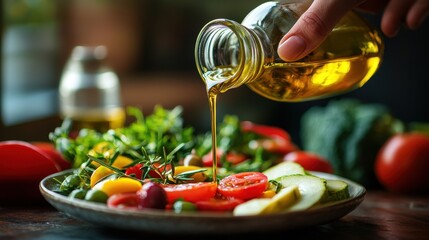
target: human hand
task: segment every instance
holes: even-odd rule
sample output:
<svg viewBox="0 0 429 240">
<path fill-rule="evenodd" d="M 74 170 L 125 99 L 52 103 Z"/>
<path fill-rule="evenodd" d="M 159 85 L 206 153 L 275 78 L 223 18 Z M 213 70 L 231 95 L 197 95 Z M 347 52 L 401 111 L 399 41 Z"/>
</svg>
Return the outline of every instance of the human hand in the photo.
<svg viewBox="0 0 429 240">
<path fill-rule="evenodd" d="M 286 61 L 293 61 L 304 57 L 319 46 L 342 17 L 349 11 L 353 9 L 357 9 L 374 13 L 382 12 L 381 29 L 384 34 L 389 37 L 395 36 L 398 32 L 402 24 L 411 29 L 417 29 L 423 22 L 429 13 L 429 0 L 314 0 L 310 7 L 304 13 L 290 30 L 281 40 L 279 44 L 278 51 L 279 57 Z"/>
</svg>

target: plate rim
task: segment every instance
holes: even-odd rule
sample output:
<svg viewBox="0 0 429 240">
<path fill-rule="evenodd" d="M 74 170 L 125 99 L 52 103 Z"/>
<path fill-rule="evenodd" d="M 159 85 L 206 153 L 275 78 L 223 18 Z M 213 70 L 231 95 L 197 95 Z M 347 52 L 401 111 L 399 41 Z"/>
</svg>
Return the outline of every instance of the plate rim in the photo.
<svg viewBox="0 0 429 240">
<path fill-rule="evenodd" d="M 237 233 L 253 231 L 260 231 L 260 229 L 243 229 L 231 227 L 225 227 L 225 221 L 229 224 L 240 226 L 246 223 L 253 225 L 259 222 L 269 230 L 284 230 L 326 223 L 340 218 L 346 215 L 359 206 L 364 199 L 366 194 L 366 188 L 358 183 L 343 177 L 331 174 L 321 172 L 309 171 L 310 173 L 323 178 L 330 179 L 337 179 L 346 181 L 349 185 L 352 196 L 344 200 L 337 201 L 308 209 L 262 215 L 257 215 L 235 216 L 231 213 L 207 212 L 193 212 L 177 213 L 170 211 L 151 209 L 134 210 L 109 208 L 105 204 L 99 203 L 89 202 L 85 200 L 73 199 L 58 193 L 49 188 L 50 181 L 55 181 L 53 178 L 64 177 L 72 173 L 76 169 L 70 169 L 52 174 L 41 180 L 39 184 L 39 190 L 46 201 L 59 211 L 64 213 L 73 218 L 95 224 L 97 223 L 94 218 L 98 215 L 104 217 L 113 217 L 125 220 L 128 224 L 109 219 L 101 218 L 98 223 L 102 223 L 102 226 L 114 227 L 119 229 L 152 231 L 152 222 L 166 226 L 173 225 L 176 227 L 170 229 L 164 233 L 189 233 L 189 229 L 185 224 L 181 224 L 182 221 L 188 221 L 190 225 L 195 224 L 201 225 L 195 233 L 215 233 L 217 227 L 223 226 L 222 233 Z M 288 219 L 299 219 L 304 215 L 309 216 L 309 221 L 294 221 L 282 226 L 271 226 L 263 222 L 264 219 L 268 219 L 275 224 L 277 222 L 281 223 Z M 329 217 L 323 215 L 328 212 L 330 213 Z"/>
</svg>

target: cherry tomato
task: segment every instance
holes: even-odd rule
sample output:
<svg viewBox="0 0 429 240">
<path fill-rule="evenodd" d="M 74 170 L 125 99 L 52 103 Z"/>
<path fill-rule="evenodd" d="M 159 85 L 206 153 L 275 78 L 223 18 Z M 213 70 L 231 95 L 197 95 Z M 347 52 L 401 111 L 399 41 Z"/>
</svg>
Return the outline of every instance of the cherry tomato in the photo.
<svg viewBox="0 0 429 240">
<path fill-rule="evenodd" d="M 190 202 L 194 202 L 198 201 L 207 200 L 215 196 L 217 191 L 217 184 L 213 182 L 198 182 L 200 183 L 195 183 L 173 184 L 165 184 L 161 185 L 165 190 L 167 195 L 168 203 L 172 204 L 175 201 L 179 199 Z"/>
<path fill-rule="evenodd" d="M 142 179 L 142 175 L 143 171 L 142 170 L 143 164 L 140 163 L 133 166 L 129 167 L 125 170 L 125 174 L 131 176 L 132 174 L 135 178 L 139 179 Z"/>
<path fill-rule="evenodd" d="M 227 154 L 226 152 L 225 160 L 228 162 L 232 163 L 233 165 L 236 164 L 240 163 L 248 159 L 248 156 L 244 154 L 240 153 L 232 152 L 228 152 Z M 202 157 L 203 166 L 206 167 L 212 167 L 213 165 L 213 156 L 212 151 L 210 151 Z M 222 150 L 218 149 L 216 153 L 217 155 L 217 166 L 221 168 L 222 164 L 221 159 L 223 152 Z"/>
<path fill-rule="evenodd" d="M 136 193 L 116 193 L 118 194 L 114 194 L 107 199 L 107 206 L 113 208 L 129 209 L 134 210 L 138 210 L 139 198 Z"/>
<path fill-rule="evenodd" d="M 138 179 L 142 179 L 143 174 L 143 170 L 146 169 L 142 163 L 140 163 L 133 166 L 129 167 L 125 170 L 125 174 L 128 175 L 134 175 L 134 177 Z M 159 163 L 153 163 L 153 167 L 157 169 L 157 171 L 153 170 L 154 169 L 149 170 L 149 174 L 148 172 L 149 177 L 155 178 L 159 178 L 161 177 L 159 173 L 161 173 L 161 175 L 164 171 L 168 171 L 171 169 L 171 165 L 162 165 Z"/>
<path fill-rule="evenodd" d="M 161 178 L 160 174 L 164 173 L 162 172 L 166 172 L 170 170 L 171 170 L 172 166 L 169 164 L 164 165 L 164 164 L 157 163 L 153 163 L 153 167 L 157 169 L 157 171 L 153 170 L 150 170 L 148 174 L 149 174 L 150 177 L 155 178 Z"/>
<path fill-rule="evenodd" d="M 283 129 L 278 127 L 266 125 L 258 124 L 254 123 L 250 121 L 242 121 L 241 124 L 241 128 L 243 132 L 253 132 L 260 135 L 271 138 L 275 138 L 278 137 L 285 140 L 290 141 L 291 141 L 291 139 L 289 133 Z"/>
<path fill-rule="evenodd" d="M 291 152 L 299 150 L 298 146 L 296 146 L 293 142 L 279 138 L 266 138 L 264 139 L 259 139 L 249 142 L 249 147 L 252 149 L 262 148 L 268 151 L 268 152 L 277 153 L 283 155 L 284 155 Z"/>
<path fill-rule="evenodd" d="M 238 173 L 228 176 L 224 178 L 219 181 L 218 190 L 221 195 L 227 197 L 233 198 L 237 198 L 245 200 L 257 197 L 261 195 L 266 189 L 268 184 L 268 180 L 267 176 L 262 173 L 258 172 L 241 172 L 243 173 Z"/>
<path fill-rule="evenodd" d="M 226 156 L 226 161 L 229 162 L 234 165 L 245 161 L 250 158 L 246 155 L 241 153 L 232 152 L 228 152 Z"/>
<path fill-rule="evenodd" d="M 196 208 L 200 211 L 231 211 L 238 205 L 244 202 L 244 200 L 243 199 L 233 198 L 210 198 L 212 199 L 201 201 L 199 201 L 195 202 Z"/>
<path fill-rule="evenodd" d="M 429 176 L 428 172 L 429 168 L 429 136 L 419 133 L 404 133 L 400 134 L 396 134 L 386 141 L 379 151 L 375 161 L 375 174 L 380 183 L 390 191 L 401 193 L 417 193 L 429 191 Z"/>
<path fill-rule="evenodd" d="M 213 153 L 214 152 L 210 151 L 202 157 L 203 166 L 206 167 L 212 167 L 213 165 Z M 220 149 L 217 149 L 216 153 L 217 157 L 217 167 L 221 167 L 222 165 L 220 159 L 223 153 Z"/>
<path fill-rule="evenodd" d="M 321 156 L 317 154 L 305 151 L 294 151 L 289 153 L 284 156 L 283 161 L 288 161 L 295 162 L 301 165 L 305 170 L 310 171 L 314 171 L 330 173 L 334 173 L 334 171 L 333 167 L 330 162 Z"/>
</svg>

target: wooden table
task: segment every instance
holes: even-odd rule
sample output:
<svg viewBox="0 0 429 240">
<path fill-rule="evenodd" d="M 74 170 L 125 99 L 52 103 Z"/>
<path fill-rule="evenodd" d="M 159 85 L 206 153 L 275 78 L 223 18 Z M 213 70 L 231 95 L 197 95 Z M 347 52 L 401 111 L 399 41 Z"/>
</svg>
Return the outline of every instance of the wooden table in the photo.
<svg viewBox="0 0 429 240">
<path fill-rule="evenodd" d="M 315 226 L 304 229 L 291 230 L 283 232 L 269 232 L 261 234 L 246 234 L 235 237 L 242 239 L 273 239 L 281 237 L 281 239 L 360 239 L 429 239 L 429 196 L 415 196 L 397 195 L 382 191 L 368 191 L 361 205 L 356 209 L 341 219 L 323 225 Z M 163 235 L 160 228 L 159 234 L 144 232 L 134 232 L 112 229 L 108 229 L 74 219 L 55 209 L 43 201 L 37 204 L 26 203 L 13 206 L 0 206 L 0 239 L 143 239 L 176 238 L 178 235 L 173 236 Z M 184 238 L 197 237 L 203 240 L 204 236 L 178 236 Z"/>
</svg>

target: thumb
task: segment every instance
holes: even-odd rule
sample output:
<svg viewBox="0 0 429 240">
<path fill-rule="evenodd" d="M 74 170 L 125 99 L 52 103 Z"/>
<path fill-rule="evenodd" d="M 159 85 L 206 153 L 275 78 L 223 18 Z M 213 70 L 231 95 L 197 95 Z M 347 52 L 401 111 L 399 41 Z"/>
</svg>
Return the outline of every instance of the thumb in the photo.
<svg viewBox="0 0 429 240">
<path fill-rule="evenodd" d="M 351 0 L 315 0 L 308 9 L 308 10 L 304 12 L 290 30 L 281 40 L 279 44 L 278 51 L 279 57 L 285 61 L 294 61 L 304 57 L 319 46 L 321 44 L 337 23 L 347 12 L 363 1 Z"/>
</svg>

